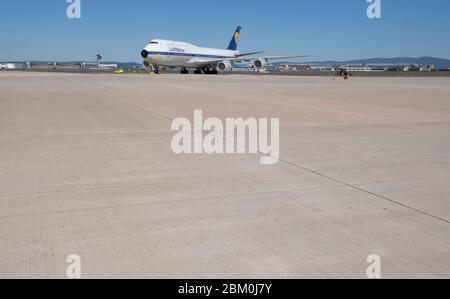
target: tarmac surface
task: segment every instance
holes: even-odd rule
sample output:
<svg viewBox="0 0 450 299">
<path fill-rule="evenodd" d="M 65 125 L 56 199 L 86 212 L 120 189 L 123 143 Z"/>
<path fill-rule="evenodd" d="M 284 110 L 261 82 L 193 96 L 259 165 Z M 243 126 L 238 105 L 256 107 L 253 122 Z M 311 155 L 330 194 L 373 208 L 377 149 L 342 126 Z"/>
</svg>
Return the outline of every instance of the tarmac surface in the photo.
<svg viewBox="0 0 450 299">
<path fill-rule="evenodd" d="M 82 278 L 366 278 L 367 256 L 374 254 L 381 256 L 382 278 L 450 278 L 450 78 L 353 78 L 347 82 L 340 78 L 264 76 L 98 75 L 0 72 L 0 278 L 66 278 L 68 255 L 77 254 L 81 257 Z M 260 155 L 175 155 L 170 148 L 172 119 L 180 117 L 192 118 L 195 109 L 202 109 L 205 117 L 279 117 L 281 124 L 281 161 L 275 165 L 260 165 Z"/>
</svg>

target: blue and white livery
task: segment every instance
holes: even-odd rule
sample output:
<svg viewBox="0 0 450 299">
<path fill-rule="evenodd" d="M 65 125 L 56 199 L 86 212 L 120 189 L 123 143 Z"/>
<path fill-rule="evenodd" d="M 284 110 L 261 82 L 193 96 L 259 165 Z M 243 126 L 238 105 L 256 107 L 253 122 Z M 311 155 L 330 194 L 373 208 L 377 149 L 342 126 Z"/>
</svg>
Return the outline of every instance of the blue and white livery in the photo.
<svg viewBox="0 0 450 299">
<path fill-rule="evenodd" d="M 251 63 L 253 67 L 259 70 L 265 69 L 269 60 L 278 59 L 285 59 L 303 57 L 307 56 L 286 56 L 264 57 L 245 57 L 252 55 L 262 53 L 258 52 L 242 54 L 237 50 L 241 28 L 240 25 L 236 30 L 226 50 L 200 47 L 189 43 L 158 39 L 153 40 L 142 50 L 141 55 L 144 60 L 146 67 L 151 65 L 155 73 L 159 73 L 159 67 L 181 67 L 181 74 L 187 74 L 190 68 L 195 69 L 195 74 L 216 74 L 219 72 L 228 72 L 233 70 L 233 64 L 245 62 Z"/>
</svg>

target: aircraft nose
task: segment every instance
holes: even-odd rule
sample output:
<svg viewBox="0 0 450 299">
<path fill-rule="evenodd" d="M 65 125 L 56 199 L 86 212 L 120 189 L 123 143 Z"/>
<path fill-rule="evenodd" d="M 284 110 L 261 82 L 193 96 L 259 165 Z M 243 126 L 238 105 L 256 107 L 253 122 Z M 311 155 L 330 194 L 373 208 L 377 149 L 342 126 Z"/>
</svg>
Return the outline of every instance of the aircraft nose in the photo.
<svg viewBox="0 0 450 299">
<path fill-rule="evenodd" d="M 147 50 L 143 49 L 145 50 L 142 50 L 141 54 L 142 58 L 146 59 L 147 58 L 149 54 Z"/>
</svg>

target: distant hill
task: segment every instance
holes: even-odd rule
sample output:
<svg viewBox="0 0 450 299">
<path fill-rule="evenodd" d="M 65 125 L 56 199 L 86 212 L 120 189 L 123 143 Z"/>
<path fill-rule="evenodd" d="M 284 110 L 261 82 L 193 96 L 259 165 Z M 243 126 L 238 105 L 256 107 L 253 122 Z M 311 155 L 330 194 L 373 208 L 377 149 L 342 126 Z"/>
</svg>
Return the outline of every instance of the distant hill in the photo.
<svg viewBox="0 0 450 299">
<path fill-rule="evenodd" d="M 422 57 L 418 58 L 406 57 L 397 57 L 395 58 L 371 58 L 354 60 L 344 61 L 318 61 L 300 62 L 298 63 L 306 64 L 310 63 L 311 64 L 364 64 L 362 63 L 371 64 L 411 64 L 430 65 L 434 65 L 438 68 L 446 68 L 450 67 L 450 60 L 446 59 L 430 57 Z M 285 64 L 290 62 L 278 62 L 275 64 Z"/>
</svg>

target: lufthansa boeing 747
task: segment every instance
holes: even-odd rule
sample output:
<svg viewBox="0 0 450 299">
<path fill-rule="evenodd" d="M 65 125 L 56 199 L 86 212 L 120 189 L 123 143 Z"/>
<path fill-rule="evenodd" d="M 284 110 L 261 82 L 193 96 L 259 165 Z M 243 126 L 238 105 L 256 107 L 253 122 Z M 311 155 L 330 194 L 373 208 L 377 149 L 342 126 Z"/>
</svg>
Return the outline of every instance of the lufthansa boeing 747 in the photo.
<svg viewBox="0 0 450 299">
<path fill-rule="evenodd" d="M 181 67 L 181 74 L 188 74 L 190 69 L 195 69 L 195 74 L 216 74 L 220 72 L 229 72 L 233 70 L 234 63 L 248 63 L 258 70 L 264 70 L 270 60 L 284 59 L 306 57 L 308 55 L 296 56 L 279 56 L 257 57 L 247 57 L 253 55 L 259 54 L 263 52 L 246 53 L 242 54 L 237 50 L 241 28 L 240 25 L 236 30 L 227 49 L 226 50 L 200 47 L 189 43 L 174 41 L 157 39 L 153 40 L 142 50 L 141 55 L 144 60 L 144 63 L 147 67 L 152 66 L 155 73 L 159 73 L 161 67 Z"/>
</svg>

